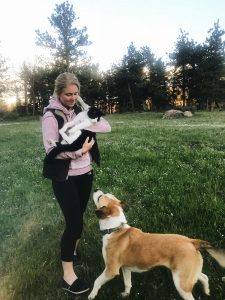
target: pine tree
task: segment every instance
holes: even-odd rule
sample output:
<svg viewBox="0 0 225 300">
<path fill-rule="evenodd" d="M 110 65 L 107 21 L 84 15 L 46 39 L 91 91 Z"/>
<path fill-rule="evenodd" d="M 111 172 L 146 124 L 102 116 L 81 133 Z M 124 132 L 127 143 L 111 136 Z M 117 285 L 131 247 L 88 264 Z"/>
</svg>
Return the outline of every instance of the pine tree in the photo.
<svg viewBox="0 0 225 300">
<path fill-rule="evenodd" d="M 68 1 L 67 1 L 55 6 L 54 12 L 49 19 L 50 24 L 54 30 L 54 34 L 50 35 L 47 31 L 41 33 L 39 29 L 35 31 L 37 35 L 36 44 L 39 46 L 47 48 L 50 52 L 50 54 L 54 57 L 56 64 L 64 65 L 68 71 L 70 66 L 74 65 L 86 54 L 82 47 L 90 45 L 90 42 L 88 41 L 87 28 L 83 27 L 81 30 L 74 26 L 74 22 L 78 19 L 73 9 L 73 5 L 70 5 Z"/>
</svg>

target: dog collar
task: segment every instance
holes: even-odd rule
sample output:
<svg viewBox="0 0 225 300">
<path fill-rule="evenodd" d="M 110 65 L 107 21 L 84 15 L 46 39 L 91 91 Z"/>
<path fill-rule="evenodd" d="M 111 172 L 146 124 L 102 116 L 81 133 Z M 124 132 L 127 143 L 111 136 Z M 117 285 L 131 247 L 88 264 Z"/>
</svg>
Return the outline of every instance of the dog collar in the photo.
<svg viewBox="0 0 225 300">
<path fill-rule="evenodd" d="M 118 230 L 122 228 L 123 228 L 126 223 L 121 223 L 121 225 L 117 227 L 103 230 L 100 230 L 100 231 L 103 236 L 107 234 L 109 234 Z"/>
</svg>

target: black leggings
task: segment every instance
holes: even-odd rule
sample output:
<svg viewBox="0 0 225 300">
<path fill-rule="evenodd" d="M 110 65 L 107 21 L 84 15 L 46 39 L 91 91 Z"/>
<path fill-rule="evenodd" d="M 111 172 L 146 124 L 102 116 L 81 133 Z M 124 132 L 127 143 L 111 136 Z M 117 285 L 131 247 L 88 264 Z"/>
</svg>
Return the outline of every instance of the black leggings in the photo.
<svg viewBox="0 0 225 300">
<path fill-rule="evenodd" d="M 68 262 L 72 261 L 76 243 L 77 240 L 81 238 L 83 227 L 83 215 L 85 211 L 90 195 L 92 187 L 93 177 L 93 172 L 91 171 L 83 175 L 75 176 L 70 176 L 67 180 L 62 182 L 56 181 L 52 181 L 52 185 L 54 194 L 59 204 L 64 216 L 65 220 L 65 229 L 61 239 L 61 257 L 62 261 Z"/>
</svg>

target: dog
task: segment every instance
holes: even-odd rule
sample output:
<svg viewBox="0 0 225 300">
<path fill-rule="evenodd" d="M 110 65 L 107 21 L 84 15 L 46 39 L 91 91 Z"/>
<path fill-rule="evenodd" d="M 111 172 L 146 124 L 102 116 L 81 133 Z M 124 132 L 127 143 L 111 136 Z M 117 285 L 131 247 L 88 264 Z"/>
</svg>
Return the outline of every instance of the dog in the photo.
<svg viewBox="0 0 225 300">
<path fill-rule="evenodd" d="M 202 271 L 203 259 L 199 250 L 204 249 L 223 267 L 225 267 L 225 251 L 213 248 L 209 242 L 190 238 L 182 235 L 172 234 L 145 233 L 139 229 L 128 225 L 124 212 L 127 208 L 126 204 L 111 194 L 105 194 L 100 190 L 96 190 L 93 194 L 93 199 L 96 206 L 96 214 L 99 219 L 100 230 L 103 235 L 103 242 L 102 251 L 105 264 L 105 268 L 102 274 L 95 280 L 93 288 L 87 299 L 91 300 L 96 297 L 101 286 L 119 274 L 120 268 L 122 269 L 125 289 L 121 296 L 125 297 L 129 296 L 132 285 L 131 280 L 131 272 L 142 272 L 147 271 L 154 267 L 161 266 L 165 266 L 171 270 L 174 283 L 177 290 L 181 297 L 185 300 L 194 300 L 192 293 L 192 289 L 198 280 L 202 283 L 205 294 L 210 295 L 208 277 Z"/>
<path fill-rule="evenodd" d="M 81 134 L 83 129 L 86 129 L 99 121 L 101 117 L 105 115 L 102 111 L 95 107 L 92 107 L 86 104 L 80 96 L 79 96 L 77 101 L 83 109 L 73 120 L 65 124 L 59 131 L 59 132 L 63 139 L 60 144 L 72 144 Z"/>
</svg>

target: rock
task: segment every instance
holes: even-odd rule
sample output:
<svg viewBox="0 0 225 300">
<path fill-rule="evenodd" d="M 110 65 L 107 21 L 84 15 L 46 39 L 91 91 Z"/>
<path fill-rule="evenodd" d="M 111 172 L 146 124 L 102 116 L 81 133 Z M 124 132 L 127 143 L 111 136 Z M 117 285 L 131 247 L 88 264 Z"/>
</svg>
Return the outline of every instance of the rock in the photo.
<svg viewBox="0 0 225 300">
<path fill-rule="evenodd" d="M 182 111 L 178 110 L 171 109 L 171 110 L 166 111 L 163 116 L 163 119 L 168 119 L 177 118 L 184 117 L 184 113 Z"/>
<path fill-rule="evenodd" d="M 183 114 L 185 117 L 193 117 L 193 113 L 190 111 L 184 111 Z"/>
</svg>

